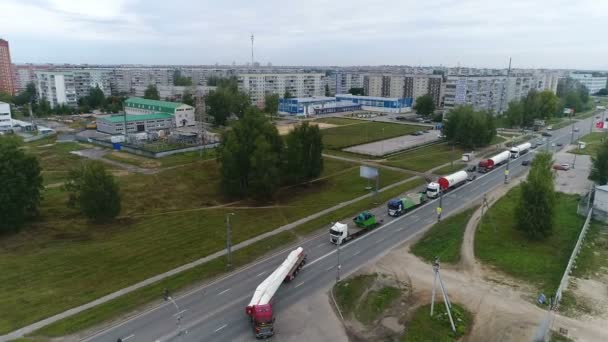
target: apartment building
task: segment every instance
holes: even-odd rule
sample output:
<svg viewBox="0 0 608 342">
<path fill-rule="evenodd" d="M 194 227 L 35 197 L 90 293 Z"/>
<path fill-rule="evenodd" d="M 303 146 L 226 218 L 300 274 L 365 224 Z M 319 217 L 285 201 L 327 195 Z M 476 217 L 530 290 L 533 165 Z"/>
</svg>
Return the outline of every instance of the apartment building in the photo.
<svg viewBox="0 0 608 342">
<path fill-rule="evenodd" d="M 5 39 L 0 39 L 0 92 L 9 93 L 7 94 L 14 95 L 15 91 L 13 76 L 12 65 L 11 61 L 9 43 Z"/>
<path fill-rule="evenodd" d="M 333 93 L 338 94 L 343 94 L 347 93 L 352 88 L 363 88 L 364 78 L 364 73 L 348 72 L 337 72 L 331 77 L 334 81 L 335 85 L 335 89 L 333 89 Z"/>
<path fill-rule="evenodd" d="M 0 133 L 10 131 L 13 129 L 11 113 L 10 106 L 9 104 L 4 102 L 0 102 Z"/>
<path fill-rule="evenodd" d="M 58 105 L 64 104 L 72 106 L 77 105 L 76 87 L 74 81 L 74 76 L 72 72 L 50 71 L 36 71 L 36 82 L 39 98 L 48 100 L 52 108 Z"/>
<path fill-rule="evenodd" d="M 415 101 L 416 98 L 429 94 L 434 98 L 436 107 L 442 106 L 443 88 L 443 75 L 415 74 L 413 75 L 366 75 L 363 82 L 364 94 L 368 96 L 380 97 L 403 98 L 411 98 Z"/>
<path fill-rule="evenodd" d="M 263 105 L 265 94 L 278 94 L 281 98 L 288 91 L 292 96 L 298 98 L 320 96 L 324 95 L 324 84 L 323 79 L 326 74 L 320 73 L 275 73 L 271 74 L 239 74 L 237 77 L 239 90 L 249 94 L 252 102 L 259 106 Z"/>
<path fill-rule="evenodd" d="M 608 77 L 604 76 L 594 76 L 590 73 L 583 73 L 585 74 L 577 73 L 571 73 L 569 77 L 573 79 L 584 85 L 588 89 L 590 94 L 594 94 L 598 92 L 598 91 L 602 89 L 607 88 Z"/>
<path fill-rule="evenodd" d="M 43 71 L 48 69 L 48 67 L 36 66 L 31 64 L 19 65 L 13 64 L 13 72 L 15 84 L 15 92 L 18 93 L 26 89 L 28 83 L 36 83 L 36 76 L 35 71 L 39 70 Z"/>
<path fill-rule="evenodd" d="M 145 68 L 115 68 L 111 69 L 110 80 L 111 88 L 114 93 L 121 93 L 134 94 L 136 87 L 146 87 L 150 85 L 163 86 L 173 85 L 174 81 L 173 77 L 175 70 L 174 68 L 155 67 Z"/>
</svg>

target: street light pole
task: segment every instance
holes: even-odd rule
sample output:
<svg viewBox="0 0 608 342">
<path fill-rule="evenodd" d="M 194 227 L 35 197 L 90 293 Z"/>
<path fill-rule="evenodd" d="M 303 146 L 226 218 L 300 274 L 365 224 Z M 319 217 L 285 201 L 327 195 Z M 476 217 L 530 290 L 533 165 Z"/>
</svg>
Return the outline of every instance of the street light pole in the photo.
<svg viewBox="0 0 608 342">
<path fill-rule="evenodd" d="M 163 295 L 165 301 L 171 301 L 171 303 L 175 306 L 176 310 L 176 314 L 174 315 L 176 318 L 176 325 L 178 332 L 178 336 L 181 338 L 182 335 L 181 320 L 183 317 L 183 312 L 185 311 L 180 310 L 180 308 L 176 302 L 169 294 L 169 293 L 168 289 L 165 289 Z"/>
<path fill-rule="evenodd" d="M 227 246 L 227 267 L 230 269 L 232 267 L 231 242 L 231 233 L 230 216 L 232 216 L 236 214 L 234 213 L 227 213 L 226 216 L 226 236 L 227 242 L 226 240 Z"/>
<path fill-rule="evenodd" d="M 341 268 L 340 257 L 340 245 L 342 242 L 342 240 L 338 240 L 336 244 L 337 250 L 337 262 L 336 273 L 337 271 L 336 278 L 336 282 L 337 284 L 340 280 L 340 272 Z"/>
<path fill-rule="evenodd" d="M 443 192 L 441 188 L 441 185 L 439 185 L 439 205 L 437 209 L 437 221 L 439 222 L 441 221 L 442 211 L 442 194 Z"/>
</svg>

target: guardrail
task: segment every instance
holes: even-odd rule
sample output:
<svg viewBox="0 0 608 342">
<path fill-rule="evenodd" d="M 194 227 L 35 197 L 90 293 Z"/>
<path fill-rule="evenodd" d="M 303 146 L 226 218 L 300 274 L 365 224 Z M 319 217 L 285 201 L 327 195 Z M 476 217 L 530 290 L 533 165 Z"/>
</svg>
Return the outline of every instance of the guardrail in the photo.
<svg viewBox="0 0 608 342">
<path fill-rule="evenodd" d="M 555 318 L 555 314 L 559 306 L 563 291 L 567 288 L 569 282 L 570 274 L 574 265 L 583 243 L 591 221 L 593 210 L 591 207 L 587 214 L 586 219 L 576 244 L 570 258 L 558 288 L 555 295 L 555 299 L 548 311 L 546 316 L 540 323 L 533 341 L 536 342 L 543 342 L 547 340 L 549 332 Z"/>
</svg>

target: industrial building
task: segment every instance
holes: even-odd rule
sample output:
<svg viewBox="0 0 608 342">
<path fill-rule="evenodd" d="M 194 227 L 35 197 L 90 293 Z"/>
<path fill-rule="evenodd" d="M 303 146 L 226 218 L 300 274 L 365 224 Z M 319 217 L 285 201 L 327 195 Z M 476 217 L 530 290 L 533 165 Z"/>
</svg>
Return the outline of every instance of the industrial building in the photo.
<svg viewBox="0 0 608 342">
<path fill-rule="evenodd" d="M 360 105 L 362 110 L 376 111 L 390 113 L 402 113 L 411 111 L 413 100 L 412 98 L 396 98 L 382 97 L 362 96 L 347 94 L 339 94 L 335 96 L 337 102 L 351 102 L 355 104 Z"/>
<path fill-rule="evenodd" d="M 335 97 L 309 97 L 305 98 L 283 98 L 279 100 L 279 112 L 294 115 L 320 115 L 333 113 L 350 112 L 361 109 L 361 105 L 353 103 L 352 101 L 337 101 Z"/>
<path fill-rule="evenodd" d="M 589 94 L 593 94 L 597 93 L 601 89 L 607 88 L 608 77 L 604 76 L 594 76 L 590 73 L 571 73 L 570 77 L 586 87 L 589 91 Z"/>
<path fill-rule="evenodd" d="M 182 103 L 144 99 L 136 97 L 131 97 L 124 101 L 124 110 L 127 115 L 137 115 L 150 114 L 163 113 L 172 115 L 174 118 L 174 123 L 175 127 L 194 126 L 195 124 L 195 118 L 194 107 Z"/>
<path fill-rule="evenodd" d="M 290 93 L 292 97 L 299 98 L 319 96 L 324 96 L 324 84 L 323 79 L 326 74 L 320 73 L 267 73 L 263 74 L 241 74 L 237 75 L 239 91 L 249 94 L 252 102 L 259 106 L 263 105 L 266 94 L 277 94 L 282 98 L 286 92 Z"/>
<path fill-rule="evenodd" d="M 114 135 L 119 134 L 125 134 L 125 126 L 126 128 L 126 133 L 130 133 L 147 132 L 170 129 L 174 127 L 174 117 L 172 114 L 164 113 L 156 113 L 152 114 L 128 115 L 114 115 L 107 117 L 97 119 L 97 130 L 100 132 Z"/>
<path fill-rule="evenodd" d="M 13 128 L 12 121 L 10 105 L 9 104 L 4 102 L 0 102 L 0 132 L 3 132 L 12 131 Z"/>
</svg>

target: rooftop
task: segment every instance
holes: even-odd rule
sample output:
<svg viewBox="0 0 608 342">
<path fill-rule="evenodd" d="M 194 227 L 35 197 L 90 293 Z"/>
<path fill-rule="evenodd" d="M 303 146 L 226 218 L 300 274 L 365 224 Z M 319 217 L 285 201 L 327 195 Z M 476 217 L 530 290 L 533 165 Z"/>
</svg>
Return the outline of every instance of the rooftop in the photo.
<svg viewBox="0 0 608 342">
<path fill-rule="evenodd" d="M 125 102 L 126 105 L 128 103 L 133 104 L 137 104 L 151 106 L 157 106 L 175 109 L 186 104 L 182 103 L 174 102 L 146 99 L 137 97 L 129 97 Z"/>
<path fill-rule="evenodd" d="M 131 115 L 126 115 L 127 122 L 137 121 L 152 120 L 156 120 L 173 118 L 173 114 L 163 113 L 151 113 L 153 114 Z M 112 123 L 117 123 L 124 122 L 125 118 L 125 115 L 112 115 L 112 116 L 101 118 L 98 120 L 108 121 Z"/>
<path fill-rule="evenodd" d="M 395 101 L 402 100 L 402 98 L 395 98 L 383 97 L 365 96 L 361 95 L 343 94 L 336 94 L 336 98 L 340 97 L 341 98 L 348 98 L 368 100 L 387 101 Z"/>
</svg>

